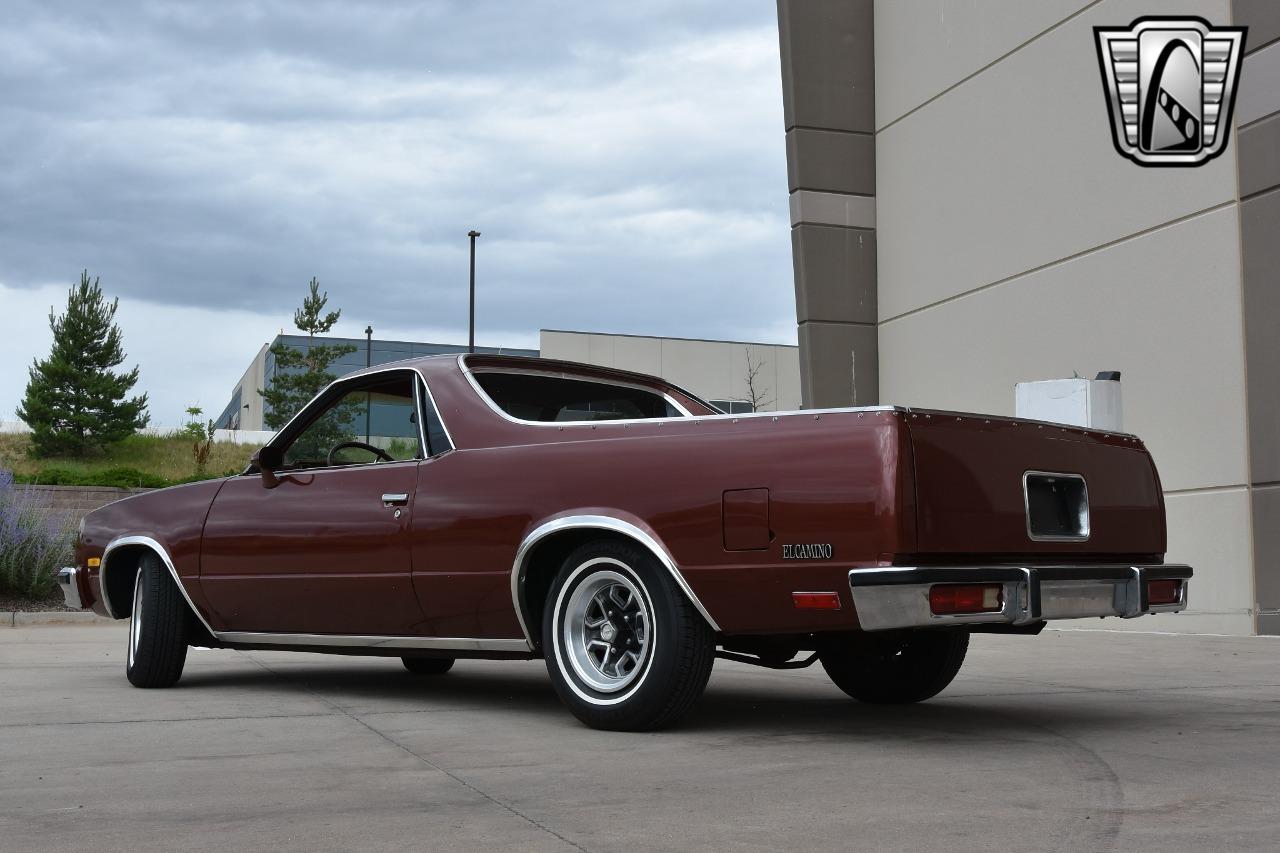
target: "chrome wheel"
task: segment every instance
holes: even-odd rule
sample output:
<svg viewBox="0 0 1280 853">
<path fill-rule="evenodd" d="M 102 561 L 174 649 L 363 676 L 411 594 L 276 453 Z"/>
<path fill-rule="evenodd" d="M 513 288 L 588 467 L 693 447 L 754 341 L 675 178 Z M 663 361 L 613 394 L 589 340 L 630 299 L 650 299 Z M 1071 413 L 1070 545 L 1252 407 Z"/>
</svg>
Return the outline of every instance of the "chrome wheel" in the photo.
<svg viewBox="0 0 1280 853">
<path fill-rule="evenodd" d="M 631 578 L 612 570 L 597 571 L 575 587 L 564 607 L 562 643 L 570 663 L 578 677 L 592 689 L 602 693 L 614 693 L 626 689 L 644 671 L 646 662 L 652 651 L 653 617 L 649 601 Z"/>
<path fill-rule="evenodd" d="M 128 666 L 133 668 L 142 636 L 143 610 L 143 573 L 140 569 L 136 575 L 133 597 L 130 626 L 130 633 L 128 651 Z"/>
</svg>

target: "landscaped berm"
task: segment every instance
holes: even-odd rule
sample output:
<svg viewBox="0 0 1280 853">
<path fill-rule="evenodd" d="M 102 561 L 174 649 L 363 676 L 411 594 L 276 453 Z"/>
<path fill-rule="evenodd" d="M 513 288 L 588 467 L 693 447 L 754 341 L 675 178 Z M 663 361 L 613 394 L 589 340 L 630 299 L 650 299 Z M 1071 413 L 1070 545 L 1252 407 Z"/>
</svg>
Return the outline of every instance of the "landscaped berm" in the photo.
<svg viewBox="0 0 1280 853">
<path fill-rule="evenodd" d="M 54 485 L 83 485 L 154 488 L 237 473 L 244 470 L 255 446 L 225 442 L 213 442 L 204 474 L 198 474 L 193 456 L 193 439 L 188 435 L 157 436 L 141 434 L 131 436 L 99 453 L 78 458 L 68 457 L 35 458 L 31 453 L 30 437 L 25 434 L 0 434 L 0 469 L 11 471 L 18 482 Z"/>
<path fill-rule="evenodd" d="M 74 535 L 80 514 L 51 506 L 47 495 L 29 488 L 29 484 L 71 486 L 105 486 L 123 488 L 155 488 L 242 472 L 255 447 L 224 442 L 211 443 L 202 474 L 198 469 L 191 435 L 159 436 L 136 434 L 104 450 L 79 458 L 66 457 L 34 458 L 29 434 L 0 434 L 0 612 L 62 609 L 62 597 L 54 580 L 58 568 L 69 564 Z"/>
</svg>

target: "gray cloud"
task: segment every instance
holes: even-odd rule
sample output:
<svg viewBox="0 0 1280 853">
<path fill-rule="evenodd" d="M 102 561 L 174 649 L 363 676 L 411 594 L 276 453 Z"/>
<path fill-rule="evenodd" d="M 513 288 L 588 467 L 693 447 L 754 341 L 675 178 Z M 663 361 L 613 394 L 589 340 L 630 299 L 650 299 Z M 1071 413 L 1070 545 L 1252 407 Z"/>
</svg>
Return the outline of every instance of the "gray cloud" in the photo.
<svg viewBox="0 0 1280 853">
<path fill-rule="evenodd" d="M 466 230 L 480 229 L 480 325 L 487 343 L 549 327 L 782 340 L 794 335 L 775 10 L 772 2 L 529 3 L 525 2 L 351 2 L 5 4 L 0 27 L 0 284 L 18 290 L 69 282 L 86 266 L 120 299 L 276 316 L 284 326 L 310 275 L 317 275 L 350 321 L 406 329 L 465 329 Z M 229 385 L 252 353 L 227 353 Z"/>
</svg>

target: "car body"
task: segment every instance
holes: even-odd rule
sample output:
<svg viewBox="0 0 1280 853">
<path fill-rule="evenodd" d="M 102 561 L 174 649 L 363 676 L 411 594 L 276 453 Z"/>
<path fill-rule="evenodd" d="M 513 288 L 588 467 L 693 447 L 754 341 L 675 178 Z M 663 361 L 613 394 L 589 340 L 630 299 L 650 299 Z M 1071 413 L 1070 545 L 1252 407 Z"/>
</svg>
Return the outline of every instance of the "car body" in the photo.
<svg viewBox="0 0 1280 853">
<path fill-rule="evenodd" d="M 630 614 L 645 628 L 634 635 L 602 614 L 563 618 L 597 622 L 609 639 L 575 622 L 595 645 L 577 661 L 591 684 L 593 655 L 628 654 L 613 670 L 639 677 L 640 655 L 610 643 L 658 643 L 658 598 L 671 598 L 672 618 L 720 656 L 785 667 L 803 650 L 818 651 L 826 666 L 840 643 L 861 648 L 928 632 L 1037 631 L 1048 619 L 1138 615 L 1184 609 L 1191 569 L 1167 563 L 1163 497 L 1155 466 L 1139 438 L 1066 425 L 894 407 L 725 415 L 690 393 L 654 377 L 594 366 L 507 356 L 465 355 L 416 359 L 359 371 L 334 382 L 285 426 L 242 475 L 161 490 L 116 502 L 85 517 L 72 567 L 62 577 L 69 602 L 115 618 L 129 617 L 144 593 L 139 566 L 151 559 L 182 597 L 187 642 L 216 647 L 290 649 L 424 659 L 549 657 L 568 634 L 547 631 L 567 558 L 584 548 L 617 546 L 625 552 L 597 558 L 617 584 L 597 590 L 596 609 L 633 598 L 650 606 Z M 590 723 L 622 728 L 652 725 L 591 719 Z"/>
</svg>

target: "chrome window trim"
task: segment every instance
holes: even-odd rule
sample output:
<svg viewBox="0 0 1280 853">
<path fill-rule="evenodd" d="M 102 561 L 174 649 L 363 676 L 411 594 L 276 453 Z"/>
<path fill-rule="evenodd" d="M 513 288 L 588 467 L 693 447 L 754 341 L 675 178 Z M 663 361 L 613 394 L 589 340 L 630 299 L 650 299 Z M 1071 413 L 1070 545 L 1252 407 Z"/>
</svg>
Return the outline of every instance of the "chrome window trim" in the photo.
<svg viewBox="0 0 1280 853">
<path fill-rule="evenodd" d="M 544 427 L 680 422 L 678 421 L 731 420 L 799 415 L 803 416 L 840 413 L 907 412 L 906 408 L 890 405 L 827 408 L 803 410 L 771 411 L 735 414 L 694 414 L 665 392 L 636 383 L 593 378 L 560 370 L 542 370 L 526 368 L 481 367 L 479 373 L 511 373 L 539 375 L 616 385 L 660 395 L 682 415 L 662 418 L 639 418 L 590 421 L 531 421 L 514 417 L 497 405 L 482 388 L 473 375 L 476 371 L 466 365 L 463 354 L 457 357 L 458 367 L 482 401 L 493 411 L 505 420 L 516 424 Z M 713 409 L 709 404 L 675 385 L 670 386 Z"/>
<path fill-rule="evenodd" d="M 398 371 L 407 371 L 417 376 L 426 386 L 425 374 L 418 367 L 401 362 L 393 362 L 374 370 L 367 369 L 340 377 L 327 385 L 318 392 L 287 422 L 275 434 L 264 446 L 278 447 L 282 436 L 285 436 L 297 420 L 309 411 L 316 402 L 341 385 L 355 382 L 368 377 Z M 394 464 L 373 462 L 341 466 L 328 466 L 300 469 L 292 469 L 287 473 L 296 473 L 369 467 L 379 464 Z M 446 435 L 452 445 L 456 448 L 446 423 L 437 406 L 436 411 Z M 424 425 L 420 422 L 419 429 L 423 449 L 426 447 Z M 238 476 L 245 476 L 254 473 L 247 469 Z M 423 459 L 414 460 L 397 460 L 397 463 L 409 461 L 417 463 Z M 419 421 L 423 421 L 423 414 L 419 408 Z M 431 393 L 428 385 L 427 394 Z M 415 386 L 415 401 L 417 392 Z"/>
<path fill-rule="evenodd" d="M 457 449 L 457 445 L 454 441 L 441 412 L 440 407 L 437 405 L 428 383 L 424 375 L 415 368 L 415 372 L 417 372 L 422 385 L 426 392 L 427 398 L 438 419 L 445 434 L 446 439 L 449 443 L 449 450 Z M 421 426 L 424 440 L 423 444 L 432 457 L 440 454 L 431 453 L 426 441 L 425 440 L 425 419 Z M 422 413 L 424 417 L 426 413 Z"/>
<path fill-rule="evenodd" d="M 130 545 L 142 545 L 155 552 L 165 565 L 191 611 L 210 634 L 217 635 L 192 600 L 183 583 L 166 548 L 153 538 L 143 535 L 122 535 L 111 539 L 103 550 L 99 572 L 99 588 L 105 609 L 110 617 L 114 619 L 123 618 L 116 615 L 107 592 L 106 578 L 112 552 L 120 547 Z"/>
<path fill-rule="evenodd" d="M 1022 491 L 1024 499 L 1024 517 L 1026 532 L 1030 540 L 1040 542 L 1087 542 L 1091 535 L 1091 508 L 1089 500 L 1087 481 L 1083 475 L 1069 472 L 1056 472 L 1037 470 L 1027 470 L 1022 475 Z M 1029 504 L 1028 481 L 1031 476 L 1048 477 L 1079 480 L 1083 489 L 1085 513 L 1084 518 L 1084 531 L 1082 535 L 1037 535 L 1032 530 Z"/>
<path fill-rule="evenodd" d="M 370 648 L 475 651 L 526 653 L 530 650 L 524 639 L 449 638 L 402 636 L 323 634 L 226 631 L 213 634 L 219 641 L 234 644 L 355 648 Z"/>
<path fill-rule="evenodd" d="M 519 623 L 529 649 L 534 651 L 537 645 L 529 630 L 521 600 L 521 589 L 526 561 L 531 550 L 541 540 L 554 533 L 570 529 L 599 529 L 619 533 L 632 539 L 650 551 L 659 561 L 712 629 L 719 634 L 721 629 L 688 584 L 672 558 L 660 541 L 635 525 L 612 516 L 596 515 L 571 515 L 559 517 L 543 523 L 526 535 L 517 551 L 510 576 L 510 583 L 512 602 Z"/>
<path fill-rule="evenodd" d="M 429 445 L 426 438 L 425 427 L 425 415 L 421 387 L 424 384 L 414 370 L 412 395 L 415 420 L 420 444 L 417 458 L 418 462 L 424 460 L 431 456 Z"/>
<path fill-rule="evenodd" d="M 354 463 L 347 465 L 326 466 L 309 468 L 278 469 L 278 473 L 281 479 L 294 474 L 311 474 L 328 472 L 362 470 L 371 470 L 375 468 L 382 470 L 397 466 L 410 464 L 415 465 L 422 463 L 423 459 L 416 458 L 404 460 L 396 460 L 389 462 Z M 247 473 L 237 476 L 247 476 Z M 251 476 L 257 476 L 256 472 Z"/>
<path fill-rule="evenodd" d="M 501 373 L 538 376 L 566 379 L 603 385 L 612 385 L 641 391 L 658 396 L 681 414 L 656 418 L 628 418 L 597 420 L 553 421 L 534 421 L 515 417 L 497 405 L 476 379 L 473 370 L 465 365 L 460 355 L 458 361 L 463 374 L 477 394 L 491 410 L 507 421 L 522 425 L 541 427 L 554 427 L 588 425 L 648 423 L 672 421 L 696 417 L 666 392 L 636 383 L 592 378 L 563 371 L 520 368 L 480 368 L 479 373 Z"/>
</svg>

